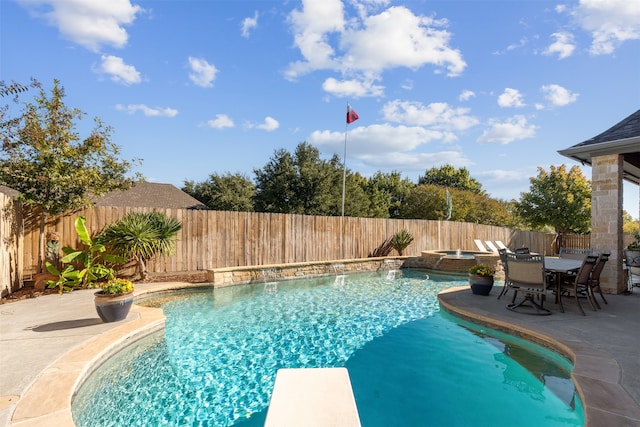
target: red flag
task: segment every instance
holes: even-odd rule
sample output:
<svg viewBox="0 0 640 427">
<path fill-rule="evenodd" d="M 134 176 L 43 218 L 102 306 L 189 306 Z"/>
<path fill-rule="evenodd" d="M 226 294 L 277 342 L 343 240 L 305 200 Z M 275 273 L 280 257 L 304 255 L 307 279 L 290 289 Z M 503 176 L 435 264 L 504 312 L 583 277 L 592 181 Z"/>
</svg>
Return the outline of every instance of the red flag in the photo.
<svg viewBox="0 0 640 427">
<path fill-rule="evenodd" d="M 357 113 L 351 108 L 349 104 L 347 106 L 346 123 L 349 124 L 359 119 L 359 117 Z"/>
</svg>

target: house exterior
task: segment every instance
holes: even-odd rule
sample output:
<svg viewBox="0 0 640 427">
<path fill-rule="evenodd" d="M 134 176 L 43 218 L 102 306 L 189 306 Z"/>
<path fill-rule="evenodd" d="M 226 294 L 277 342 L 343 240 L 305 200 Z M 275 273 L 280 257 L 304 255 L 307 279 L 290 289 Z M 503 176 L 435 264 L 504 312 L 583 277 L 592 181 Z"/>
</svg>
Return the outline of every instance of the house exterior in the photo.
<svg viewBox="0 0 640 427">
<path fill-rule="evenodd" d="M 596 251 L 611 251 L 611 257 L 601 276 L 602 289 L 611 293 L 623 293 L 626 289 L 622 265 L 623 253 L 622 223 L 623 199 L 623 179 L 640 186 L 640 109 L 599 135 L 563 150 L 559 150 L 560 154 L 584 164 L 589 164 L 592 168 L 592 224 L 591 247 Z"/>
</svg>

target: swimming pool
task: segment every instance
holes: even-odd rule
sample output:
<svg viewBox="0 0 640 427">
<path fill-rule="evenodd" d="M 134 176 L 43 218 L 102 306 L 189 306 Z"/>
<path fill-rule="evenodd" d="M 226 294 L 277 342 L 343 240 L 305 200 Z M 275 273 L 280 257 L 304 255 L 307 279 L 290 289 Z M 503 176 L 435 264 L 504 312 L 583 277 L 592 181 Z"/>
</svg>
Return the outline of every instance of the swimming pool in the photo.
<svg viewBox="0 0 640 427">
<path fill-rule="evenodd" d="M 249 285 L 188 294 L 168 301 L 163 305 L 167 318 L 165 331 L 151 335 L 112 357 L 85 381 L 73 402 L 72 410 L 77 426 L 120 426 L 127 425 L 178 426 L 263 426 L 277 368 L 347 366 L 363 426 L 469 426 L 526 425 L 582 426 L 583 410 L 569 377 L 571 366 L 565 359 L 549 351 L 517 339 L 479 328 L 439 312 L 437 293 L 442 289 L 466 283 L 466 279 L 405 270 L 401 277 L 370 273 L 347 276 L 343 283 L 333 278 L 303 279 L 269 285 Z"/>
</svg>

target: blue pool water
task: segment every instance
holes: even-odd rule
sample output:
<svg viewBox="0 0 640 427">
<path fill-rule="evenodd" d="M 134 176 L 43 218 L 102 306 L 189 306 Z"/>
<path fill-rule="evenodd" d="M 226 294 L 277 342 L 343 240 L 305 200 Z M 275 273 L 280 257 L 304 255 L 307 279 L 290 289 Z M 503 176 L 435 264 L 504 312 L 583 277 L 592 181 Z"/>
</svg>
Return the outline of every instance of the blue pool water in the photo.
<svg viewBox="0 0 640 427">
<path fill-rule="evenodd" d="M 251 285 L 182 295 L 163 304 L 167 319 L 165 330 L 147 337 L 112 357 L 83 384 L 71 407 L 77 426 L 263 426 L 277 368 L 347 366 L 363 427 L 390 426 L 503 426 L 583 426 L 582 406 L 569 379 L 570 363 L 554 353 L 515 338 L 485 330 L 439 312 L 436 294 L 444 288 L 466 284 L 466 278 L 430 275 L 417 271 L 403 271 L 402 277 L 392 278 L 383 273 L 347 276 L 343 285 L 333 278 L 303 279 L 271 285 Z"/>
</svg>

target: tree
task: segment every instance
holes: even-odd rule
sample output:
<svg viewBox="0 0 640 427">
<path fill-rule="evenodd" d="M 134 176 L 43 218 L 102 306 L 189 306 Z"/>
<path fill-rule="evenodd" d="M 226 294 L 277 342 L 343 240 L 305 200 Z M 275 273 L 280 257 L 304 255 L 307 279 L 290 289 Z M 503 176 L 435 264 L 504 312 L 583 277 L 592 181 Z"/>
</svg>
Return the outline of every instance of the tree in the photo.
<svg viewBox="0 0 640 427">
<path fill-rule="evenodd" d="M 200 183 L 196 183 L 192 181 L 185 181 L 185 186 L 181 189 L 212 209 L 216 210 L 239 211 L 250 212 L 254 210 L 253 201 L 256 191 L 255 186 L 250 179 L 240 173 L 220 175 L 214 173 L 210 175 L 208 180 Z"/>
<path fill-rule="evenodd" d="M 415 185 L 409 179 L 401 177 L 401 173 L 396 171 L 386 174 L 378 171 L 368 180 L 365 187 L 365 191 L 370 200 L 371 209 L 370 207 L 371 217 L 388 218 L 398 218 L 400 214 L 400 209 L 407 196 Z"/>
<path fill-rule="evenodd" d="M 127 259 L 136 261 L 136 270 L 142 280 L 146 280 L 148 276 L 146 261 L 157 255 L 170 255 L 174 252 L 178 232 L 182 227 L 181 222 L 160 212 L 145 213 L 134 212 L 127 215 L 118 221 L 109 225 L 94 239 L 108 248 L 114 253 Z"/>
<path fill-rule="evenodd" d="M 452 210 L 451 221 L 466 222 L 500 226 L 510 226 L 516 222 L 509 208 L 508 203 L 469 191 L 451 188 Z M 440 186 L 423 184 L 417 186 L 411 190 L 400 210 L 400 218 L 439 220 L 444 219 L 447 210 L 445 188 Z"/>
<path fill-rule="evenodd" d="M 430 184 L 462 190 L 467 190 L 480 195 L 486 195 L 486 192 L 482 188 L 480 182 L 470 177 L 470 173 L 465 167 L 457 169 L 455 169 L 452 165 L 448 164 L 438 168 L 432 168 L 426 171 L 424 176 L 419 178 L 418 184 Z"/>
<path fill-rule="evenodd" d="M 640 229 L 639 221 L 633 218 L 632 215 L 625 211 L 623 211 L 623 233 L 633 235 L 638 233 Z"/>
<path fill-rule="evenodd" d="M 35 103 L 27 103 L 21 116 L 16 120 L 8 121 L 1 134 L 2 150 L 0 154 L 0 183 L 18 191 L 20 200 L 29 205 L 41 208 L 38 271 L 42 271 L 45 243 L 45 227 L 47 218 L 89 205 L 93 197 L 118 189 L 125 190 L 133 184 L 134 178 L 127 178 L 133 163 L 119 159 L 119 148 L 110 141 L 111 129 L 96 118 L 94 127 L 89 136 L 82 140 L 75 130 L 75 121 L 83 118 L 81 110 L 68 108 L 63 102 L 64 89 L 56 79 L 49 98 L 39 83 L 33 79 L 31 87 L 39 89 L 39 94 L 35 96 Z"/>
<path fill-rule="evenodd" d="M 283 149 L 276 150 L 271 160 L 261 169 L 254 169 L 256 186 L 255 205 L 255 211 L 315 215 L 339 215 L 341 210 L 342 169 L 338 157 L 334 156 L 328 161 L 320 159 L 319 150 L 306 142 L 297 145 L 294 155 Z M 346 182 L 347 192 L 349 196 L 345 204 L 345 214 L 348 206 L 352 209 L 357 206 L 352 199 L 363 194 L 363 190 L 357 184 L 357 178 L 348 175 Z"/>
<path fill-rule="evenodd" d="M 521 199 L 516 204 L 516 211 L 523 220 L 532 227 L 536 229 L 549 225 L 555 229 L 556 233 L 561 235 L 568 232 L 577 233 L 585 233 L 590 231 L 591 213 L 591 185 L 589 180 L 585 178 L 578 166 L 573 166 L 568 172 L 565 164 L 558 167 L 550 166 L 549 172 L 540 167 L 538 169 L 538 176 L 530 179 L 531 184 L 529 193 L 521 193 Z"/>
</svg>

